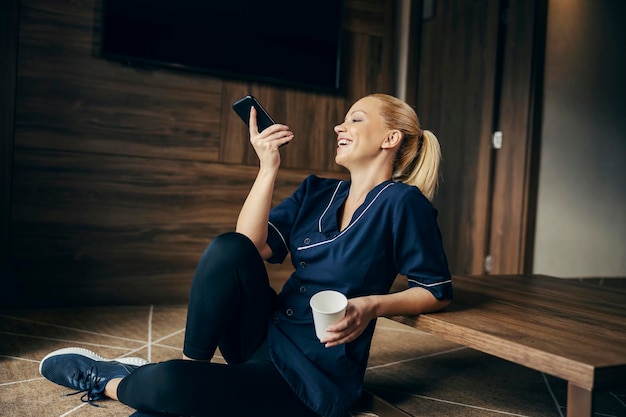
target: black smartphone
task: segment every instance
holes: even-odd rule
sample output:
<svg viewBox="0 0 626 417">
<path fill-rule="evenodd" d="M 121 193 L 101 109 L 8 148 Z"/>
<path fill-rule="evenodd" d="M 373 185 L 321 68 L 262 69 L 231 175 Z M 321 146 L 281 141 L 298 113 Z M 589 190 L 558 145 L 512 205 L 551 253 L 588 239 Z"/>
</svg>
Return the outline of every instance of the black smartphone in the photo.
<svg viewBox="0 0 626 417">
<path fill-rule="evenodd" d="M 276 123 L 269 114 L 253 95 L 248 95 L 236 101 L 232 106 L 234 110 L 247 125 L 249 125 L 250 110 L 253 105 L 255 107 L 257 114 L 257 124 L 259 132 L 263 131 L 266 128 Z"/>
</svg>

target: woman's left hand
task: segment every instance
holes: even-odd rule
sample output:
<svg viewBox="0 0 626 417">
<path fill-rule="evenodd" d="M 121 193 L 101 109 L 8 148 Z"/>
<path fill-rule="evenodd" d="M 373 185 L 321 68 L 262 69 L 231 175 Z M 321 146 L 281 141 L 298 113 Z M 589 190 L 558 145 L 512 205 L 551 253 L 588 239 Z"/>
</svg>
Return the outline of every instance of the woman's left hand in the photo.
<svg viewBox="0 0 626 417">
<path fill-rule="evenodd" d="M 352 298 L 348 300 L 346 315 L 341 321 L 327 328 L 327 336 L 321 341 L 328 347 L 350 342 L 360 336 L 370 322 L 375 318 L 406 314 L 413 315 L 437 311 L 450 304 L 450 299 L 439 300 L 435 298 L 433 294 L 424 288 L 414 287 L 393 293 Z"/>
<path fill-rule="evenodd" d="M 371 321 L 377 317 L 374 306 L 369 297 L 356 297 L 348 300 L 345 317 L 335 324 L 328 327 L 326 333 L 326 337 L 321 341 L 326 347 L 330 347 L 354 341 L 357 337 L 361 335 Z"/>
</svg>

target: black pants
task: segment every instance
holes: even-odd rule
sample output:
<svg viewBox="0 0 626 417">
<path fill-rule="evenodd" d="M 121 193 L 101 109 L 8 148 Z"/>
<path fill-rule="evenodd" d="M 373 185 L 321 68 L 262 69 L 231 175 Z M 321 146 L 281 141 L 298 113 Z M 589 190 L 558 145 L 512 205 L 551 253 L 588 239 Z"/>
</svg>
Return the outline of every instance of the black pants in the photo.
<svg viewBox="0 0 626 417">
<path fill-rule="evenodd" d="M 228 365 L 198 361 L 175 360 L 143 366 L 122 380 L 117 393 L 120 401 L 138 410 L 180 416 L 207 416 L 304 417 L 317 415 L 300 401 L 280 374 L 269 357 L 265 341 L 268 321 L 276 295 L 270 286 L 265 265 L 251 241 L 243 235 L 229 232 L 214 239 L 202 255 L 192 282 L 185 335 L 184 353 L 189 357 L 200 360 L 210 360 L 218 346 Z"/>
</svg>

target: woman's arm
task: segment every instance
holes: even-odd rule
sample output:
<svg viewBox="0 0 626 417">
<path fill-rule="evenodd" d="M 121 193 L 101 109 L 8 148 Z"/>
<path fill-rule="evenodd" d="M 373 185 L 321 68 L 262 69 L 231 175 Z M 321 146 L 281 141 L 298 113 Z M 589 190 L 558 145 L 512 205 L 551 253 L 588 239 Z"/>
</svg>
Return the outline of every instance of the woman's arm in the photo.
<svg viewBox="0 0 626 417">
<path fill-rule="evenodd" d="M 236 231 L 247 236 L 254 244 L 263 259 L 268 259 L 272 253 L 270 247 L 266 244 L 269 214 L 274 185 L 277 171 L 266 170 L 260 169 L 253 185 L 240 211 L 237 222 Z"/>
<path fill-rule="evenodd" d="M 263 259 L 268 259 L 272 253 L 266 242 L 269 214 L 275 181 L 280 165 L 280 156 L 279 147 L 293 140 L 293 134 L 287 126 L 278 124 L 271 126 L 259 133 L 256 120 L 256 110 L 252 106 L 250 114 L 250 140 L 259 159 L 259 170 L 254 183 L 240 211 L 237 222 L 236 231 L 247 236 L 254 243 Z"/>
<path fill-rule="evenodd" d="M 423 313 L 438 311 L 449 304 L 450 300 L 437 300 L 428 290 L 418 287 L 413 287 L 396 293 L 358 297 L 350 299 L 346 310 L 346 317 L 336 324 L 328 327 L 328 337 L 322 341 L 329 347 L 353 341 L 362 333 L 370 322 L 377 317 L 399 315 L 415 315 Z"/>
</svg>

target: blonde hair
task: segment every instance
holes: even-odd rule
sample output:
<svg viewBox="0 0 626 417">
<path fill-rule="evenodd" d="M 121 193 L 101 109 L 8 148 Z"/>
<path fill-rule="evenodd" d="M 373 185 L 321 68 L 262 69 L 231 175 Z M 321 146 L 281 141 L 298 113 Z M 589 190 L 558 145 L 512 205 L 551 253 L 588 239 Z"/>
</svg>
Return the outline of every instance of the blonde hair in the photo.
<svg viewBox="0 0 626 417">
<path fill-rule="evenodd" d="M 373 94 L 369 96 L 379 100 L 381 104 L 381 114 L 389 128 L 399 130 L 402 135 L 402 141 L 396 155 L 393 168 L 393 179 L 418 187 L 425 196 L 432 202 L 439 182 L 439 169 L 441 158 L 441 151 L 438 139 L 431 131 L 421 129 L 418 117 L 413 108 L 403 101 L 395 97 L 385 94 Z"/>
</svg>

